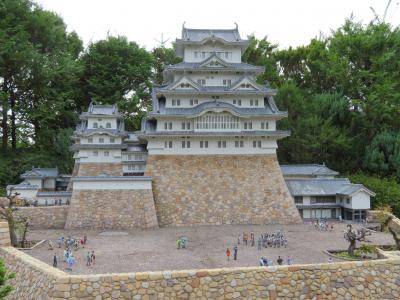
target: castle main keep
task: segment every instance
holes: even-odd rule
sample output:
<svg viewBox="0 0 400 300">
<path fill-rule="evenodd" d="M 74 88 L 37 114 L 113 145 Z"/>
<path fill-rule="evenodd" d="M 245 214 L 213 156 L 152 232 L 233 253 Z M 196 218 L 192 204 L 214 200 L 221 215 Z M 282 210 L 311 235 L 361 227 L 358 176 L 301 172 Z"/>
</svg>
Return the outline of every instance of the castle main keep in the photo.
<svg viewBox="0 0 400 300">
<path fill-rule="evenodd" d="M 123 118 L 115 106 L 91 105 L 87 111 L 81 115 L 81 122 L 74 134 L 74 149 L 75 166 L 69 190 L 73 192 L 65 228 L 89 227 L 94 228 L 114 228 L 153 227 L 171 225 L 295 223 L 301 219 L 283 178 L 276 156 L 277 140 L 290 134 L 277 129 L 276 122 L 288 115 L 278 109 L 273 98 L 275 91 L 268 87 L 259 85 L 255 80 L 256 76 L 264 72 L 264 68 L 243 63 L 241 57 L 248 45 L 248 41 L 241 38 L 237 27 L 229 30 L 191 29 L 183 27 L 181 39 L 176 39 L 176 53 L 184 60 L 180 63 L 167 67 L 164 73 L 164 85 L 153 87 L 152 96 L 152 109 L 142 121 L 142 127 L 139 132 L 131 133 L 125 131 Z"/>
</svg>

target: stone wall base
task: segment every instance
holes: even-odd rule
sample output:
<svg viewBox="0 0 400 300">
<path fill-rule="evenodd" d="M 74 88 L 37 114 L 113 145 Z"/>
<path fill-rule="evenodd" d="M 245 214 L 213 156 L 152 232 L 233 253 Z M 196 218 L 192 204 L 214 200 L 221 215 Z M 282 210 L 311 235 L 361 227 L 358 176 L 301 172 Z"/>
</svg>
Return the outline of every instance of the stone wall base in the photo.
<svg viewBox="0 0 400 300">
<path fill-rule="evenodd" d="M 122 229 L 145 228 L 153 228 L 158 227 L 157 219 L 155 211 L 153 195 L 151 190 L 73 190 L 72 197 L 65 227 L 66 229 L 79 228 L 108 229 Z"/>
<path fill-rule="evenodd" d="M 29 227 L 35 229 L 60 229 L 64 228 L 69 207 L 69 205 L 63 205 L 61 206 L 50 206 L 28 207 L 19 207 L 17 211 L 15 212 L 16 218 L 23 217 L 29 217 Z"/>
<path fill-rule="evenodd" d="M 177 156 L 169 155 L 149 155 L 145 174 L 153 177 L 153 190 L 158 220 L 159 225 L 199 225 L 240 224 L 301 223 L 301 218 L 283 178 L 276 155 L 182 155 Z"/>
<path fill-rule="evenodd" d="M 102 174 L 106 174 L 112 176 L 122 176 L 123 174 L 122 164 L 120 163 L 80 163 L 78 167 L 77 176 L 98 176 Z M 74 172 L 76 172 L 75 167 L 74 168 Z"/>
</svg>

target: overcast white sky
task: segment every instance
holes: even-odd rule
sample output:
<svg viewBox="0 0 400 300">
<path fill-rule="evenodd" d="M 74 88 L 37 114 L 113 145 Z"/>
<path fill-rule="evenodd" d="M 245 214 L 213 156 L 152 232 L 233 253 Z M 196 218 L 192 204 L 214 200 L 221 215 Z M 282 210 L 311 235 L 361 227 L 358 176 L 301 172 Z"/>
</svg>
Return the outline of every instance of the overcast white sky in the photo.
<svg viewBox="0 0 400 300">
<path fill-rule="evenodd" d="M 186 27 L 193 28 L 232 28 L 237 21 L 242 38 L 254 33 L 256 37 L 261 38 L 267 35 L 270 41 L 278 43 L 281 48 L 306 44 L 321 32 L 326 34 L 339 26 L 353 13 L 356 20 L 366 23 L 373 19 L 373 14 L 370 9 L 371 5 L 382 17 L 388 0 L 258 0 L 195 0 L 158 0 L 37 0 L 45 9 L 52 10 L 62 16 L 70 31 L 75 30 L 86 44 L 105 38 L 108 32 L 112 35 L 125 35 L 130 40 L 135 41 L 140 45 L 150 49 L 159 44 L 155 40 L 161 40 L 161 34 L 171 42 L 181 35 L 182 22 L 186 21 Z M 394 0 L 387 15 L 386 20 L 397 26 L 400 22 L 400 15 L 399 0 Z"/>
</svg>

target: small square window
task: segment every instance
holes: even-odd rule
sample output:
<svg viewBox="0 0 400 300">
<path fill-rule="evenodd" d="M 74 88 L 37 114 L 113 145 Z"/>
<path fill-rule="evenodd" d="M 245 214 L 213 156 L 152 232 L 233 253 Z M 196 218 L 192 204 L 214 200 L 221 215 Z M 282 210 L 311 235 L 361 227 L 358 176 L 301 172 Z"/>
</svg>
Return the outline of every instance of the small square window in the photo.
<svg viewBox="0 0 400 300">
<path fill-rule="evenodd" d="M 104 143 L 104 138 L 99 138 L 99 143 Z"/>
<path fill-rule="evenodd" d="M 98 151 L 93 151 L 93 156 L 98 156 Z"/>
<path fill-rule="evenodd" d="M 265 123 L 263 122 L 261 122 L 261 129 L 264 129 L 265 127 Z"/>
<path fill-rule="evenodd" d="M 176 100 L 174 99 L 172 99 L 172 106 L 175 106 L 176 104 Z"/>
<path fill-rule="evenodd" d="M 261 148 L 261 141 L 258 141 L 257 144 L 258 147 Z"/>
<path fill-rule="evenodd" d="M 110 138 L 110 143 L 115 143 L 115 138 Z"/>
<path fill-rule="evenodd" d="M 105 151 L 104 154 L 105 157 L 108 157 L 109 155 L 109 151 Z"/>
<path fill-rule="evenodd" d="M 244 146 L 244 142 L 242 141 L 240 141 L 240 147 L 243 148 Z"/>
<path fill-rule="evenodd" d="M 190 104 L 192 107 L 194 103 L 193 99 L 190 99 Z"/>
<path fill-rule="evenodd" d="M 88 143 L 93 143 L 93 138 L 88 138 Z"/>
<path fill-rule="evenodd" d="M 251 98 L 250 102 L 250 106 L 253 106 L 253 100 Z"/>
<path fill-rule="evenodd" d="M 194 102 L 195 105 L 199 104 L 198 103 L 198 99 L 195 99 Z"/>
<path fill-rule="evenodd" d="M 241 106 L 242 105 L 241 100 L 238 100 L 238 105 Z"/>
<path fill-rule="evenodd" d="M 180 106 L 180 102 L 181 104 L 180 99 L 175 100 L 177 101 L 177 106 Z"/>
<path fill-rule="evenodd" d="M 184 122 L 183 121 L 181 125 L 183 131 L 184 130 L 186 129 L 186 123 Z"/>
<path fill-rule="evenodd" d="M 258 106 L 259 102 L 258 100 L 255 100 L 255 106 Z"/>
<path fill-rule="evenodd" d="M 168 127 L 171 131 L 172 127 L 172 122 L 169 122 L 168 125 Z"/>
</svg>

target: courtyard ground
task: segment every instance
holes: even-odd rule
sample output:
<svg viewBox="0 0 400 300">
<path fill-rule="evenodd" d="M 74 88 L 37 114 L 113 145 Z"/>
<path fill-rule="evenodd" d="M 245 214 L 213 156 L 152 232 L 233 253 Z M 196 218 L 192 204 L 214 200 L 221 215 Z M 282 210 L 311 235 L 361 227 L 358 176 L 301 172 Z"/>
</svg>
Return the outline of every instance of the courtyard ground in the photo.
<svg viewBox="0 0 400 300">
<path fill-rule="evenodd" d="M 73 252 L 77 262 L 73 269 L 72 274 L 84 274 L 170 270 L 250 266 L 257 266 L 259 259 L 263 256 L 273 260 L 274 266 L 279 255 L 286 261 L 287 256 L 291 257 L 294 264 L 327 262 L 329 256 L 322 251 L 329 249 L 346 249 L 348 244 L 342 236 L 346 225 L 342 223 L 335 224 L 334 231 L 321 232 L 314 229 L 312 225 L 308 223 L 300 225 L 266 225 L 262 226 L 242 225 L 207 226 L 187 227 L 169 227 L 151 230 L 138 230 L 126 232 L 69 230 L 30 230 L 28 240 L 34 240 L 51 239 L 55 247 L 54 251 L 48 250 L 47 242 L 31 250 L 25 250 L 26 253 L 47 263 L 52 265 L 54 252 L 58 258 L 58 267 L 64 271 L 65 266 L 62 261 L 63 249 L 57 248 L 56 239 L 62 235 L 66 237 L 71 236 L 77 238 L 87 234 L 88 242 L 85 249 L 81 248 Z M 238 261 L 227 261 L 225 252 L 227 247 L 231 248 L 232 254 L 238 236 L 245 232 L 254 232 L 256 239 L 263 233 L 272 233 L 279 229 L 284 233 L 288 240 L 288 248 L 262 248 L 261 252 L 257 248 L 257 244 L 253 247 L 239 244 Z M 375 233 L 368 238 L 373 244 L 394 244 L 390 234 L 384 233 Z M 181 235 L 189 238 L 188 248 L 179 250 L 176 247 L 176 241 Z M 96 264 L 86 268 L 86 252 L 94 250 L 96 255 Z M 361 224 L 356 224 L 354 228 L 361 228 Z"/>
</svg>

